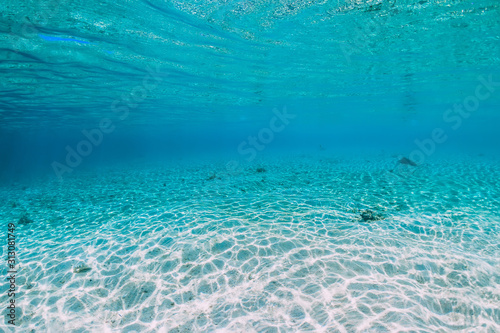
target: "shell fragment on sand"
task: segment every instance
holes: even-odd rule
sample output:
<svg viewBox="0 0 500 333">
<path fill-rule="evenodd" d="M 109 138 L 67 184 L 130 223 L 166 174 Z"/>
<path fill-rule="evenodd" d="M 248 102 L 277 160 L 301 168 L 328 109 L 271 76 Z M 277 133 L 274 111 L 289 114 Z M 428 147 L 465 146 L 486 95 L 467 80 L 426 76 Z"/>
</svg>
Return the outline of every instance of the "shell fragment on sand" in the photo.
<svg viewBox="0 0 500 333">
<path fill-rule="evenodd" d="M 91 270 L 91 268 L 83 264 L 81 265 L 80 265 L 73 267 L 73 273 L 85 273 Z"/>
</svg>

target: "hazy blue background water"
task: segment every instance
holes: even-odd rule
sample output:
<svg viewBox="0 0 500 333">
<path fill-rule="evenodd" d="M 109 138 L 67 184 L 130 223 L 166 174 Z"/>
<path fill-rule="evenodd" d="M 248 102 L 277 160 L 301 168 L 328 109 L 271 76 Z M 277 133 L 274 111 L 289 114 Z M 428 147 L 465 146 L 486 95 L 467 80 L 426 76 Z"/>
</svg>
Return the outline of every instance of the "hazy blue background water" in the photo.
<svg viewBox="0 0 500 333">
<path fill-rule="evenodd" d="M 266 127 L 274 116 L 273 109 L 286 109 L 296 117 L 268 144 L 263 152 L 293 151 L 298 152 L 334 152 L 362 150 L 366 153 L 409 154 L 417 148 L 415 141 L 430 138 L 434 128 L 442 128 L 449 140 L 436 146 L 436 153 L 498 154 L 500 86 L 490 94 L 469 117 L 446 122 L 443 117 L 449 108 L 475 94 L 479 75 L 500 83 L 500 4 L 496 1 L 192 1 L 75 1 L 4 1 L 0 19 L 0 135 L 1 173 L 4 180 L 36 174 L 53 174 L 53 161 L 64 163 L 67 145 L 73 149 L 85 138 L 81 131 L 98 128 L 102 119 L 109 118 L 115 126 L 75 169 L 101 163 L 142 159 L 168 159 L 222 155 L 226 158 L 245 159 L 237 150 L 240 144 Z"/>
</svg>

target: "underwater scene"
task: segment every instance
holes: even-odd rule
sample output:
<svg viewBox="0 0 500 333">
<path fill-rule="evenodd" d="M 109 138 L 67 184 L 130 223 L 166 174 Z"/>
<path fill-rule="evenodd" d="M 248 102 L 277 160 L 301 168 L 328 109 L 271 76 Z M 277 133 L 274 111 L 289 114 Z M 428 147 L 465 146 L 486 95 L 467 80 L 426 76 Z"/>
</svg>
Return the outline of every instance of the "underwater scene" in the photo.
<svg viewBox="0 0 500 333">
<path fill-rule="evenodd" d="M 104 333 L 109 332 L 339 332 L 437 332 L 500 333 L 500 3 L 495 0 L 132 0 L 124 1 L 36 0 L 24 1 L 0 0 L 0 147 L 1 305 L 0 332 Z"/>
</svg>

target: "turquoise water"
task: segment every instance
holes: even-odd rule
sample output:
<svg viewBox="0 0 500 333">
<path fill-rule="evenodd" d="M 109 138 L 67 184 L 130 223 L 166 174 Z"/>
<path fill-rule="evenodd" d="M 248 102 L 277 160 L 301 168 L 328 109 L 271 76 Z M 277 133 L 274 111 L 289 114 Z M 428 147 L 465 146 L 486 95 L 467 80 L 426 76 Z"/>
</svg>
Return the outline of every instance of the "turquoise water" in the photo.
<svg viewBox="0 0 500 333">
<path fill-rule="evenodd" d="M 218 1 L 130 1 L 122 3 L 54 0 L 23 3 L 3 0 L 0 21 L 0 220 L 5 230 L 14 223 L 16 242 L 16 327 L 10 325 L 6 310 L 2 310 L 0 332 L 500 332 L 500 114 L 500 5 L 495 1 Z M 4 285 L 0 299 L 5 308 L 12 298 Z M 0 269 L 3 278 L 9 275 L 6 259 Z M 7 246 L 2 244 L 2 259 L 10 256 Z"/>
</svg>

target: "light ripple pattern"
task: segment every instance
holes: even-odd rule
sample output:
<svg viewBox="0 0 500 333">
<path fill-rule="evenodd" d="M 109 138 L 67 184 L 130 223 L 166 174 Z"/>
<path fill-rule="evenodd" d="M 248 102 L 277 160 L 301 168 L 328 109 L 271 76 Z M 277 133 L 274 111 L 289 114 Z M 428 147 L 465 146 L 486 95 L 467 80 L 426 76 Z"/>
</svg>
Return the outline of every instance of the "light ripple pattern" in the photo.
<svg viewBox="0 0 500 333">
<path fill-rule="evenodd" d="M 16 221 L 27 212 L 32 222 L 18 225 L 19 252 L 18 299 L 23 312 L 19 328 L 23 332 L 355 332 L 454 332 L 500 332 L 500 249 L 499 234 L 500 162 L 483 158 L 434 162 L 417 168 L 411 173 L 394 169 L 394 160 L 387 158 L 352 160 L 334 156 L 320 157 L 303 156 L 279 160 L 265 160 L 256 165 L 249 165 L 236 174 L 227 174 L 223 163 L 177 163 L 81 172 L 69 177 L 62 184 L 49 178 L 30 184 L 13 183 L 0 189 L 1 220 Z M 359 212 L 370 208 L 384 215 L 383 221 L 360 222 Z"/>
</svg>

